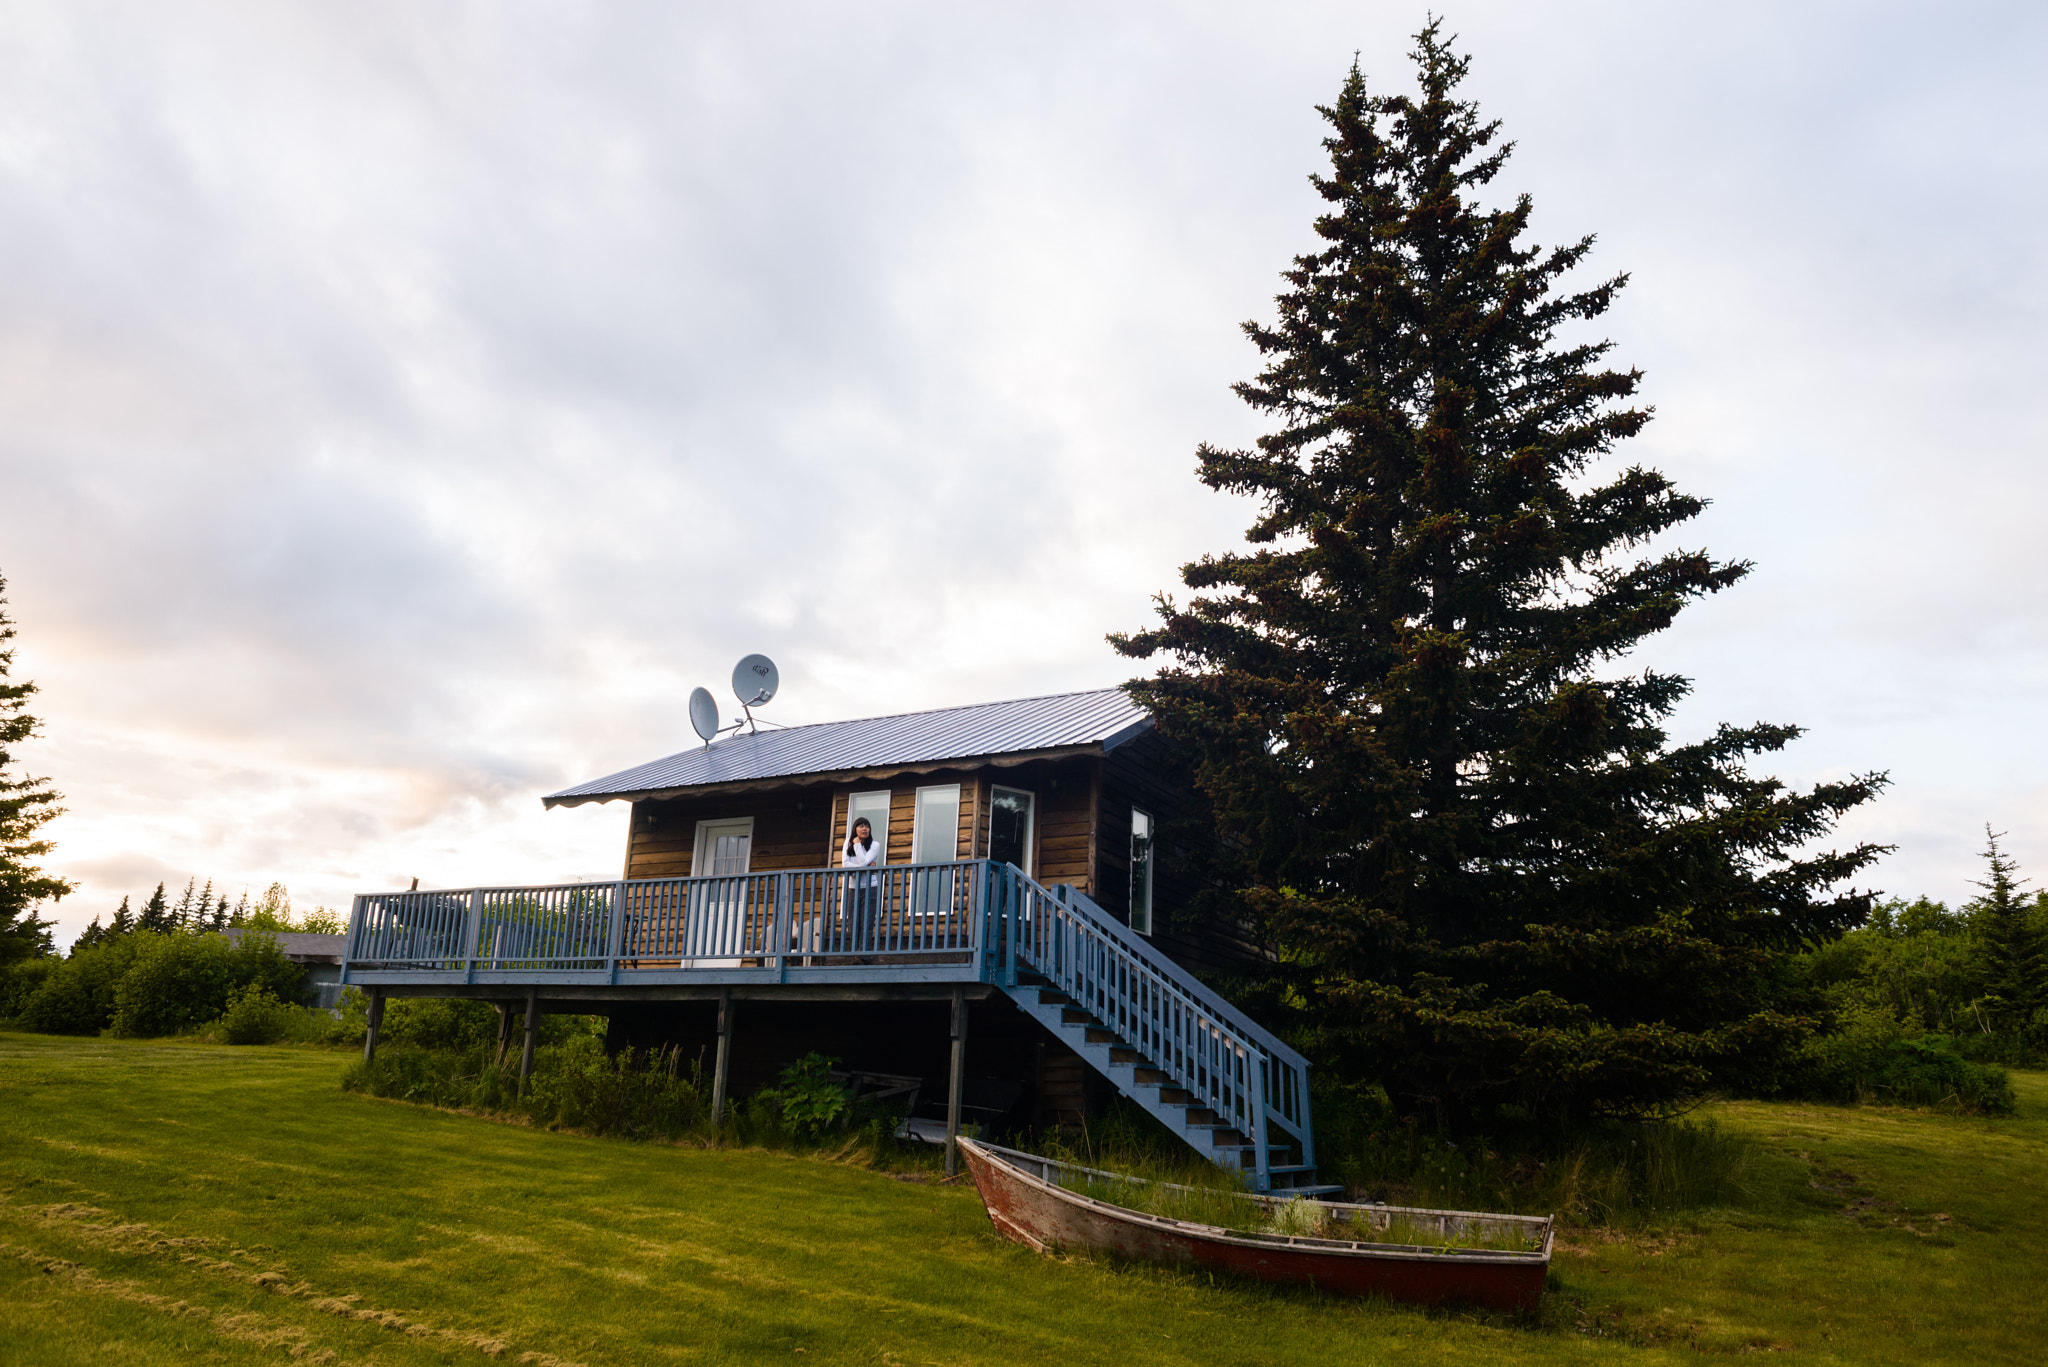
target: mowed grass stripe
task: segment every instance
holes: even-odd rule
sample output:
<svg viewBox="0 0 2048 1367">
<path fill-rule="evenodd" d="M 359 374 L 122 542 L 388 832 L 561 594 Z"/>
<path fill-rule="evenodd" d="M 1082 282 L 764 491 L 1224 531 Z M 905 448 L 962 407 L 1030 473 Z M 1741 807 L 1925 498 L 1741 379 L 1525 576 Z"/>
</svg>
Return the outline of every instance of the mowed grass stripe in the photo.
<svg viewBox="0 0 2048 1367">
<path fill-rule="evenodd" d="M 299 1338 L 256 1347 L 129 1301 L 118 1306 L 10 1265 L 0 1311 L 24 1360 L 62 1361 L 92 1339 L 75 1317 L 101 1315 L 126 1337 L 118 1361 L 282 1361 L 293 1346 L 354 1362 L 481 1362 L 536 1354 L 569 1362 L 1216 1363 L 1674 1361 L 1707 1349 L 1774 1348 L 1799 1361 L 2033 1361 L 2043 1337 L 2044 1078 L 2022 1074 L 2022 1117 L 1997 1123 L 1891 1112 L 1732 1104 L 1717 1113 L 1773 1144 L 1756 1207 L 1613 1244 L 1581 1239 L 1561 1255 L 1543 1329 L 1227 1284 L 1169 1270 L 1043 1259 L 994 1237 L 971 1189 L 900 1182 L 871 1171 L 788 1154 L 672 1148 L 547 1133 L 341 1093 L 338 1053 L 0 1035 L 0 1240 L 221 1316 L 260 1315 Z M 120 1223 L 205 1243 L 158 1250 L 93 1232 Z M 87 1218 L 45 1212 L 68 1202 L 107 1212 Z"/>
</svg>

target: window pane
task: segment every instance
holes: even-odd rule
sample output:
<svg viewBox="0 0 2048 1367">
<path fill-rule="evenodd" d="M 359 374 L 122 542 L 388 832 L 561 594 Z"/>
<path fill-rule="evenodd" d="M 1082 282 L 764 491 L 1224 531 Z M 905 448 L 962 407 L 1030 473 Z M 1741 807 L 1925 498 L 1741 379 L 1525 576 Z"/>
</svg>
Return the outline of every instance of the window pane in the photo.
<svg viewBox="0 0 2048 1367">
<path fill-rule="evenodd" d="M 725 876 L 741 874 L 748 872 L 749 837 L 743 834 L 723 834 L 716 836 L 712 859 L 712 875 Z"/>
<path fill-rule="evenodd" d="M 997 862 L 1012 864 L 1028 874 L 1032 870 L 1029 862 L 1034 799 L 1031 793 L 1011 789 L 995 788 L 992 795 L 989 857 Z"/>
<path fill-rule="evenodd" d="M 1141 933 L 1149 935 L 1152 930 L 1154 841 L 1152 819 L 1149 814 L 1134 808 L 1132 812 L 1130 859 L 1131 888 L 1130 893 L 1130 925 Z"/>
<path fill-rule="evenodd" d="M 958 840 L 959 785 L 919 789 L 917 799 L 913 863 L 947 862 L 956 859 Z"/>
</svg>

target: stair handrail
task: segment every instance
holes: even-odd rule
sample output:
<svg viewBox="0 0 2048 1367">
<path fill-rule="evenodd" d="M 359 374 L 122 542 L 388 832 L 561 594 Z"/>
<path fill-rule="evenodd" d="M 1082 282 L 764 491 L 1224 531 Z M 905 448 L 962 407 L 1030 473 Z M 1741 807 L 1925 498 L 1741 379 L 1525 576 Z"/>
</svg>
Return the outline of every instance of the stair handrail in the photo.
<svg viewBox="0 0 2048 1367">
<path fill-rule="evenodd" d="M 1077 889 L 1063 884 L 1055 893 L 1011 864 L 1001 870 L 1019 886 L 1018 910 L 1034 896 L 1072 915 L 1080 926 L 1213 1021 L 1214 1025 L 1234 1037 L 1256 1067 L 1256 1075 L 1245 1079 L 1246 1098 L 1256 1119 L 1248 1138 L 1254 1146 L 1260 1185 L 1265 1186 L 1269 1164 L 1266 1124 L 1270 1120 L 1300 1141 L 1303 1164 L 1313 1166 L 1315 1160 L 1308 1089 L 1309 1061 L 1297 1052 Z M 1008 933 L 986 939 L 992 950 L 1000 939 L 1005 944 L 998 963 L 990 964 L 1013 986 L 1020 957 L 1030 959 L 1028 936 L 1020 935 L 1014 921 Z M 993 916 L 1008 898 L 990 897 L 985 904 Z M 1164 1060 L 1154 1060 L 1171 1074 L 1177 1072 Z M 1176 1077 L 1179 1085 L 1192 1085 L 1190 1079 Z M 1030 966 L 1044 971 L 1050 966 L 1034 963 Z"/>
<path fill-rule="evenodd" d="M 1269 1053 L 1304 1070 L 1311 1066 L 1309 1061 L 1177 962 L 1166 955 L 1079 890 L 1063 884 L 1069 889 L 1068 905 L 1079 904 L 1111 938 L 1117 939 L 1127 949 L 1198 998 Z"/>
</svg>

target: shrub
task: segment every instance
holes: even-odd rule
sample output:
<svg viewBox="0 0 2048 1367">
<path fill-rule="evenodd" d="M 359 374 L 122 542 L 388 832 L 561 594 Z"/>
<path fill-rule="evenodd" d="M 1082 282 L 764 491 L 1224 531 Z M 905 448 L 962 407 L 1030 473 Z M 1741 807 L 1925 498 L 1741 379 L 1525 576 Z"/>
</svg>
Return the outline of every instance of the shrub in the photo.
<svg viewBox="0 0 2048 1367">
<path fill-rule="evenodd" d="M 91 1035 L 99 1033 L 106 1023 L 107 1015 L 95 1002 L 87 978 L 68 963 L 47 976 L 25 1004 L 20 1019 L 28 1029 L 50 1034 Z"/>
<path fill-rule="evenodd" d="M 232 1045 L 270 1044 L 285 1038 L 304 1012 L 280 1000 L 270 988 L 260 983 L 251 983 L 233 992 L 227 1007 L 219 1019 L 220 1036 L 225 1043 Z"/>
<path fill-rule="evenodd" d="M 115 995 L 119 982 L 148 943 L 161 937 L 133 933 L 76 952 L 50 971 L 22 1007 L 20 1022 L 31 1030 L 57 1034 L 97 1034 L 109 1024 L 115 1011 Z"/>
<path fill-rule="evenodd" d="M 776 1087 L 765 1089 L 750 1101 L 747 1117 L 750 1128 L 763 1131 L 779 1128 L 800 1141 L 815 1142 L 827 1133 L 845 1128 L 854 1117 L 853 1090 L 828 1075 L 838 1060 L 813 1052 L 784 1068 Z"/>
<path fill-rule="evenodd" d="M 2000 1066 L 1969 1061 L 1954 1050 L 1952 1039 L 1939 1034 L 1894 1041 L 1885 1050 L 1871 1078 L 1872 1089 L 1880 1098 L 1904 1105 L 1942 1107 L 1978 1114 L 2012 1114 L 2017 1104 L 2009 1074 Z"/>
<path fill-rule="evenodd" d="M 262 987 L 281 1000 L 297 1001 L 304 991 L 305 972 L 285 959 L 273 936 L 250 930 L 234 941 L 217 934 L 173 934 L 130 937 L 141 942 L 133 961 L 115 987 L 112 1026 L 116 1033 L 131 1036 L 158 1036 L 195 1028 L 220 1018 L 237 989 L 252 986 Z"/>
<path fill-rule="evenodd" d="M 53 957 L 40 957 L 17 961 L 0 968 L 0 1021 L 16 1021 L 21 1017 L 29 1001 L 53 973 L 60 970 L 64 961 Z"/>
</svg>

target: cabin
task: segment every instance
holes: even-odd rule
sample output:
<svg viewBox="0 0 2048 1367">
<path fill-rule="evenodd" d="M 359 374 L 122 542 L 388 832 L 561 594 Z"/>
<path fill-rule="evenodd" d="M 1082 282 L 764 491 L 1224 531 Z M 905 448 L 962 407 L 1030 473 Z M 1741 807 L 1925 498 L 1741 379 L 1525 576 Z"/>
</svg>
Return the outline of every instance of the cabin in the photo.
<svg viewBox="0 0 2048 1367">
<path fill-rule="evenodd" d="M 964 1122 L 1003 1135 L 1073 1123 L 1111 1092 L 1132 1099 L 1202 1153 L 1266 1190 L 1315 1185 L 1306 1060 L 1203 982 L 1260 953 L 1243 927 L 1202 915 L 1191 845 L 1209 832 L 1182 758 L 1128 694 L 1107 689 L 736 734 L 545 796 L 548 808 L 621 801 L 632 809 L 617 882 L 361 894 L 354 900 L 343 979 L 371 994 L 373 1027 L 387 996 L 454 996 L 490 1000 L 528 1022 L 521 1072 L 530 1068 L 534 1023 L 544 1010 L 606 1014 L 611 1048 L 676 1046 L 711 1063 L 714 1107 L 769 1082 L 795 1057 L 828 1053 L 857 1085 L 907 1102 L 910 1131 L 950 1141 Z M 862 820 L 880 844 L 873 865 L 848 869 L 841 855 Z"/>
</svg>

